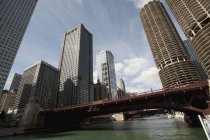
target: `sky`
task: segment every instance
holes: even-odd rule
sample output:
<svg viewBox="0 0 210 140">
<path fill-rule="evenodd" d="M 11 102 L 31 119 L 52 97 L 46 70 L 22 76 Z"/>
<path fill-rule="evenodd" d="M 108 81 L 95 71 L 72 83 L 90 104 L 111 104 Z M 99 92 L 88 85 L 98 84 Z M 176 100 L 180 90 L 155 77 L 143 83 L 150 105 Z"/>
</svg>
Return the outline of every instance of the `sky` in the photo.
<svg viewBox="0 0 210 140">
<path fill-rule="evenodd" d="M 139 15 L 141 8 L 151 0 L 39 0 L 36 7 L 23 39 L 15 60 L 5 87 L 5 89 L 9 89 L 14 73 L 18 73 L 22 74 L 26 69 L 38 61 L 43 60 L 52 65 L 58 67 L 61 44 L 64 33 L 70 31 L 81 23 L 93 34 L 93 60 L 94 80 L 95 82 L 97 77 L 96 68 L 96 53 L 102 50 L 110 50 L 114 56 L 116 76 L 117 80 L 121 78 L 124 80 L 127 92 L 138 92 L 138 93 L 154 89 L 161 89 L 162 87 L 158 73 L 158 70 L 155 65 L 151 52 Z M 162 2 L 172 19 L 182 39 L 185 39 L 184 35 L 164 1 Z"/>
</svg>

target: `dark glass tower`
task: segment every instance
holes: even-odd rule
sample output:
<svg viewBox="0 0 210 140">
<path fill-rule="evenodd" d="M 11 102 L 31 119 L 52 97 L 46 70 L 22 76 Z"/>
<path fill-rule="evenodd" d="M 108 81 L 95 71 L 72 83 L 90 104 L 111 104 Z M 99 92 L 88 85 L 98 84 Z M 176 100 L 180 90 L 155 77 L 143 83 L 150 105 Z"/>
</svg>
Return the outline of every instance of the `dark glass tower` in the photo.
<svg viewBox="0 0 210 140">
<path fill-rule="evenodd" d="M 190 57 L 190 60 L 193 61 L 198 71 L 199 75 L 200 75 L 202 80 L 207 80 L 207 78 L 208 78 L 203 69 L 200 62 L 199 61 L 196 55 L 192 49 L 192 47 L 189 41 L 188 40 L 184 40 L 183 42 L 186 49 Z"/>
<path fill-rule="evenodd" d="M 1 93 L 3 89 L 10 71 L 16 55 L 27 27 L 37 2 L 37 0 L 0 0 L 0 93 Z"/>
<path fill-rule="evenodd" d="M 20 74 L 15 73 L 15 74 L 12 81 L 9 91 L 15 93 L 17 93 L 17 91 L 19 87 L 20 82 L 22 77 L 22 75 Z"/>
<path fill-rule="evenodd" d="M 98 53 L 97 52 L 96 59 L 97 73 L 99 80 L 101 84 L 106 86 L 108 90 L 108 95 L 104 98 L 109 99 L 114 99 L 118 98 L 117 92 L 116 77 L 115 72 L 114 57 L 112 53 L 110 51 L 106 50 L 104 51 L 102 51 Z"/>
<path fill-rule="evenodd" d="M 80 25 L 69 32 L 65 33 L 63 42 L 61 46 L 60 67 L 60 75 L 59 96 L 59 101 L 58 106 L 66 106 L 70 105 L 77 104 L 87 103 L 93 100 L 93 64 L 92 43 L 92 34 L 83 26 L 85 25 L 80 24 Z"/>
<path fill-rule="evenodd" d="M 160 1 L 154 1 L 148 3 L 142 9 L 140 13 L 140 17 L 144 27 L 152 52 L 156 65 L 159 70 L 160 77 L 163 87 L 171 87 L 189 84 L 201 80 L 199 75 L 194 65 L 190 60 L 182 41 L 169 16 L 166 11 L 163 5 Z"/>
</svg>

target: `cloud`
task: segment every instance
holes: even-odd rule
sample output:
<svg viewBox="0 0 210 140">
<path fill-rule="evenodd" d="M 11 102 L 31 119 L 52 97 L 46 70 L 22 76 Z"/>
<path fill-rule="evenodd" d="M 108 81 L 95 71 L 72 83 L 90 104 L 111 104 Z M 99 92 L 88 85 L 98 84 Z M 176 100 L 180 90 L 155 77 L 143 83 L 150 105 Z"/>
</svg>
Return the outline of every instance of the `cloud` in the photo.
<svg viewBox="0 0 210 140">
<path fill-rule="evenodd" d="M 145 7 L 143 6 L 152 0 L 127 0 L 132 2 L 133 2 L 133 3 L 135 7 L 141 9 L 139 8 Z"/>
<path fill-rule="evenodd" d="M 147 64 L 148 63 L 146 59 L 142 58 L 136 58 L 138 57 L 130 59 L 125 59 L 124 62 L 125 65 L 124 72 L 125 75 L 129 75 L 131 76 L 137 74 L 139 71 L 140 73 L 140 70 L 144 69 L 144 68 Z"/>
<path fill-rule="evenodd" d="M 115 71 L 116 73 L 122 71 L 124 67 L 124 64 L 122 63 L 116 63 L 115 66 Z"/>
<path fill-rule="evenodd" d="M 133 80 L 132 79 L 132 83 L 136 83 L 143 84 L 147 86 L 150 86 L 156 88 L 160 88 L 161 86 L 159 77 L 158 73 L 158 69 L 156 67 L 152 67 L 148 69 L 143 71 L 142 72 L 139 77 L 138 77 Z"/>
<path fill-rule="evenodd" d="M 131 93 L 141 93 L 145 91 L 145 89 L 142 89 L 135 86 L 136 87 L 126 87 L 126 92 Z"/>
<path fill-rule="evenodd" d="M 153 90 L 162 88 L 159 77 L 158 73 L 158 69 L 146 59 L 142 57 L 132 57 L 134 58 L 125 59 L 121 62 L 116 63 L 115 65 L 116 73 L 116 77 L 117 79 L 121 78 L 124 80 L 126 89 L 126 92 L 139 94 L 144 92 L 146 91 L 150 91 L 152 87 Z"/>
<path fill-rule="evenodd" d="M 84 1 L 82 0 L 76 0 L 74 1 L 79 3 L 77 4 L 83 5 L 84 3 Z"/>
</svg>

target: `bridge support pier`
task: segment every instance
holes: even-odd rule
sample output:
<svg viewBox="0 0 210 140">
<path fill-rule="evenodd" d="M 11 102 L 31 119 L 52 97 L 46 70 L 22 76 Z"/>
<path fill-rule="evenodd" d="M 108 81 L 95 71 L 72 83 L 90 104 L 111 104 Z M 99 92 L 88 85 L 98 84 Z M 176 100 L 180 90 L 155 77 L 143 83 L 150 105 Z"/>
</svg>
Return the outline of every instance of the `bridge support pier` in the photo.
<svg viewBox="0 0 210 140">
<path fill-rule="evenodd" d="M 84 119 L 82 122 L 81 120 L 80 127 L 82 127 L 86 125 L 90 125 L 90 118 L 86 118 L 88 119 Z"/>
<path fill-rule="evenodd" d="M 208 88 L 207 91 L 206 91 L 209 98 L 210 100 L 210 79 L 206 80 L 208 81 L 209 90 Z"/>
<path fill-rule="evenodd" d="M 189 114 L 185 113 L 184 114 L 184 121 L 186 122 L 191 126 L 201 126 L 198 116 L 198 114 L 188 113 Z"/>
<path fill-rule="evenodd" d="M 25 111 L 24 109 L 24 113 L 21 120 L 21 127 L 23 127 L 25 129 L 31 129 L 36 128 L 38 114 L 39 114 L 40 105 L 36 102 L 34 98 L 31 98 L 29 102 L 26 106 Z"/>
</svg>

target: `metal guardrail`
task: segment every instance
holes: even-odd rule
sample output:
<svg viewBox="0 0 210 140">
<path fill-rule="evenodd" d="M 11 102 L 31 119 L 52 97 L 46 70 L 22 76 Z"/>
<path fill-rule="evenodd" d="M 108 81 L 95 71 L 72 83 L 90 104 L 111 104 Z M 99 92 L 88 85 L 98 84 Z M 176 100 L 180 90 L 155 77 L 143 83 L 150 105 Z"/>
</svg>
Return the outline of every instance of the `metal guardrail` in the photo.
<svg viewBox="0 0 210 140">
<path fill-rule="evenodd" d="M 122 101 L 127 100 L 131 100 L 139 97 L 146 96 L 144 97 L 151 95 L 158 94 L 162 94 L 168 92 L 176 91 L 193 89 L 194 88 L 199 88 L 203 86 L 208 86 L 208 82 L 206 81 L 200 81 L 198 82 L 186 85 L 180 85 L 175 87 L 165 88 L 155 90 L 151 90 L 146 92 L 137 93 L 136 95 L 134 94 L 131 96 L 125 96 L 118 99 L 109 99 L 94 101 L 90 103 L 77 104 L 75 105 L 68 106 L 56 108 L 53 110 L 56 111 L 69 109 L 82 108 L 92 106 L 103 104 L 107 104 L 109 103 Z"/>
</svg>

